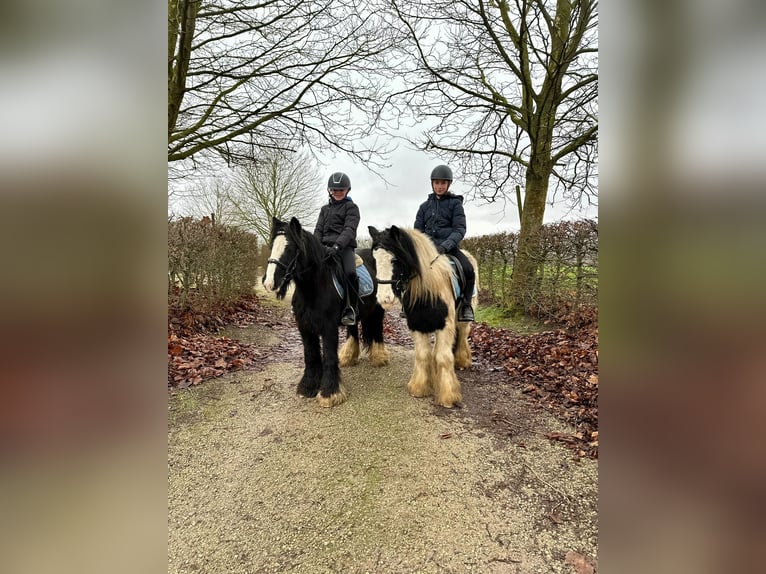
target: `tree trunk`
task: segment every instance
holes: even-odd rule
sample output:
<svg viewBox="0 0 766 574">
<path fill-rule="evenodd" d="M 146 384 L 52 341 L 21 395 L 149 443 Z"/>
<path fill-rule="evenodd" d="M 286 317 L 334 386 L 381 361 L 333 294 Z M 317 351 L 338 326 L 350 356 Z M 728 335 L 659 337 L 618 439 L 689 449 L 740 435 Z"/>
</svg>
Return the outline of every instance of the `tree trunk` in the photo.
<svg viewBox="0 0 766 574">
<path fill-rule="evenodd" d="M 191 55 L 191 46 L 196 24 L 196 20 L 201 0 L 168 0 L 168 138 L 176 125 L 180 108 L 185 92 L 186 78 Z"/>
<path fill-rule="evenodd" d="M 532 160 L 527 171 L 524 203 L 518 245 L 511 283 L 511 308 L 527 312 L 534 300 L 538 286 L 537 277 L 537 271 L 539 267 L 539 259 L 540 233 L 543 223 L 549 180 L 552 171 L 546 164 Z"/>
</svg>

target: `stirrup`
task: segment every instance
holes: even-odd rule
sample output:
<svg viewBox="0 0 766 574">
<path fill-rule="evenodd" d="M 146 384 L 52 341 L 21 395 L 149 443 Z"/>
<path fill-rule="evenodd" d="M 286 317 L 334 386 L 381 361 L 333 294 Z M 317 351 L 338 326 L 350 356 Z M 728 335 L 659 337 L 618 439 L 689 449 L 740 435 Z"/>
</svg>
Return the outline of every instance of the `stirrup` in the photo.
<svg viewBox="0 0 766 574">
<path fill-rule="evenodd" d="M 352 326 L 356 324 L 356 314 L 353 307 L 348 307 L 344 308 L 341 320 L 341 324 L 345 326 Z"/>
<path fill-rule="evenodd" d="M 472 322 L 476 319 L 471 305 L 466 303 L 462 303 L 457 310 L 457 321 L 462 322 Z"/>
</svg>

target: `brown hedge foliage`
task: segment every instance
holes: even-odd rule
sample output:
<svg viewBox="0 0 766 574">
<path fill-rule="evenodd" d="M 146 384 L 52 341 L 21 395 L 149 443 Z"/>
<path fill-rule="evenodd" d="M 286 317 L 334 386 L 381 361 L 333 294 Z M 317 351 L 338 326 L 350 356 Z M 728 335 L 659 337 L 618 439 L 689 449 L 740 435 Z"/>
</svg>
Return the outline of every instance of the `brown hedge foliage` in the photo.
<svg viewBox="0 0 766 574">
<path fill-rule="evenodd" d="M 533 285 L 534 292 L 525 298 L 533 302 L 525 311 L 530 315 L 543 319 L 548 319 L 567 326 L 580 326 L 590 324 L 597 320 L 598 274 L 598 222 L 588 219 L 544 225 L 540 232 L 540 249 L 534 256 L 537 262 L 537 280 Z M 479 264 L 480 300 L 486 304 L 495 304 L 505 308 L 509 305 L 511 279 L 518 246 L 518 233 L 502 233 L 464 239 L 462 246 L 473 253 Z"/>
<path fill-rule="evenodd" d="M 189 308 L 195 311 L 207 311 L 236 302 L 243 296 L 252 294 L 257 278 L 258 241 L 254 235 L 242 230 L 217 224 L 207 217 L 198 220 L 189 217 L 168 222 L 168 285 L 169 307 L 179 309 Z"/>
</svg>

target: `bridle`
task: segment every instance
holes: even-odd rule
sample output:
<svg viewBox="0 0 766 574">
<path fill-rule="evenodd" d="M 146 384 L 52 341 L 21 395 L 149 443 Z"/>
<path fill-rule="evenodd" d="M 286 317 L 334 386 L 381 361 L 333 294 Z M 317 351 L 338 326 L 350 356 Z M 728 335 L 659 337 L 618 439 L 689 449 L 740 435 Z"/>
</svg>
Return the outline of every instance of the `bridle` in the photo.
<svg viewBox="0 0 766 574">
<path fill-rule="evenodd" d="M 267 259 L 267 263 L 272 263 L 285 271 L 281 282 L 276 288 L 276 292 L 281 290 L 292 281 L 297 263 L 299 253 L 298 252 L 287 265 L 278 259 L 270 258 Z M 286 235 L 283 233 L 277 233 L 277 235 Z"/>
<path fill-rule="evenodd" d="M 386 280 L 381 279 L 377 279 L 377 283 L 383 285 L 391 285 L 395 295 L 400 298 L 406 290 L 409 283 L 416 275 L 416 273 L 411 273 L 410 277 L 405 280 L 401 271 L 398 276 L 394 276 L 390 279 Z"/>
<path fill-rule="evenodd" d="M 284 272 L 282 280 L 276 289 L 278 291 L 288 284 L 293 278 L 298 257 L 297 253 L 296 255 L 287 265 L 279 260 L 271 258 L 267 259 L 267 263 L 273 263 L 284 270 Z"/>
<path fill-rule="evenodd" d="M 406 282 L 401 278 L 386 280 L 378 279 L 377 283 L 381 285 L 391 285 L 393 291 L 395 295 L 400 296 L 404 291 L 406 286 Z"/>
</svg>

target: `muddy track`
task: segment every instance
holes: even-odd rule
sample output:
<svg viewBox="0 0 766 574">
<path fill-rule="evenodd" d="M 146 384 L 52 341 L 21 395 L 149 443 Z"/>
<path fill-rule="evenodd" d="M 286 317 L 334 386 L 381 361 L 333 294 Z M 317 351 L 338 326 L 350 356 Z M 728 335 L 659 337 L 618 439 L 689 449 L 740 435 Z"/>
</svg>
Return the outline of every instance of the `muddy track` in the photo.
<svg viewBox="0 0 766 574">
<path fill-rule="evenodd" d="M 597 558 L 597 462 L 574 459 L 571 451 L 544 438 L 545 432 L 572 430 L 522 399 L 519 391 L 501 383 L 492 366 L 478 364 L 458 375 L 464 387 L 465 409 L 447 410 L 406 394 L 413 357 L 411 345 L 391 345 L 391 365 L 373 369 L 364 356 L 358 365 L 341 370 L 348 401 L 332 409 L 321 408 L 315 400 L 300 398 L 294 392 L 301 370 L 301 349 L 296 330 L 275 324 L 231 331 L 230 335 L 271 348 L 270 359 L 255 370 L 231 374 L 174 395 L 170 398 L 168 447 L 169 573 L 445 573 L 591 573 Z"/>
</svg>

